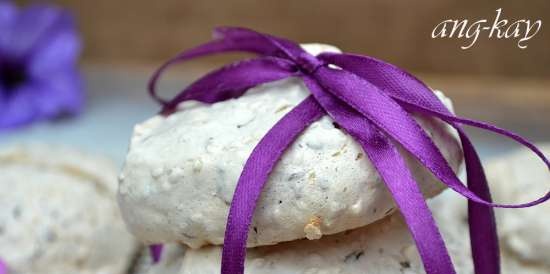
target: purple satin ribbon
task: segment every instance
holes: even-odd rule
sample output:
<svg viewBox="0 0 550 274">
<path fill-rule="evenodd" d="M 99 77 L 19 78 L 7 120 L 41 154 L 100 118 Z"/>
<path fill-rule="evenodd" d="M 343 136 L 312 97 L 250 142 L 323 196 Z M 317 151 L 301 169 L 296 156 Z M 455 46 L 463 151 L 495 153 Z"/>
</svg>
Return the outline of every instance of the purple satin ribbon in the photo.
<svg viewBox="0 0 550 274">
<path fill-rule="evenodd" d="M 163 245 L 161 244 L 154 244 L 149 246 L 150 257 L 151 257 L 153 264 L 155 264 L 159 262 L 161 258 L 163 247 Z"/>
<path fill-rule="evenodd" d="M 475 274 L 500 274 L 499 249 L 493 207 L 517 208 L 532 206 L 550 199 L 550 191 L 537 200 L 525 204 L 511 205 L 493 203 L 479 157 L 461 125 L 467 125 L 491 131 L 510 138 L 532 150 L 550 168 L 550 162 L 534 145 L 518 135 L 492 125 L 455 116 L 447 109 L 427 86 L 413 76 L 399 68 L 371 57 L 351 54 L 325 53 L 313 56 L 291 41 L 246 29 L 225 27 L 216 29 L 215 40 L 182 53 L 167 62 L 156 71 L 149 82 L 149 94 L 163 106 L 162 113 L 168 115 L 176 110 L 178 104 L 187 100 L 196 100 L 209 104 L 241 96 L 247 89 L 265 83 L 291 77 L 301 77 L 312 94 L 289 112 L 270 129 L 253 150 L 244 167 L 235 190 L 228 217 L 223 248 L 221 274 L 243 274 L 247 237 L 256 204 L 269 174 L 286 149 L 309 125 L 327 114 L 359 143 L 379 173 L 393 197 L 408 226 L 428 274 L 449 274 L 456 273 L 445 245 L 419 187 L 396 147 L 397 142 L 416 158 L 442 182 L 469 200 L 468 206 L 470 234 Z M 206 55 L 235 51 L 255 53 L 258 57 L 225 66 L 206 75 L 193 83 L 171 100 L 165 100 L 157 95 L 155 87 L 160 76 L 171 65 Z M 463 148 L 467 174 L 467 187 L 460 181 L 431 139 L 411 116 L 411 111 L 438 118 L 457 129 Z"/>
</svg>

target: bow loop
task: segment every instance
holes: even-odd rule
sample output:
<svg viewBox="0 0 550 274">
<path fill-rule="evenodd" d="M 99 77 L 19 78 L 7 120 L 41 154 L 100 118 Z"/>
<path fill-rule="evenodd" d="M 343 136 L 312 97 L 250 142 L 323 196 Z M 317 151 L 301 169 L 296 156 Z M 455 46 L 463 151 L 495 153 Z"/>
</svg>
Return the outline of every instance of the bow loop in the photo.
<svg viewBox="0 0 550 274">
<path fill-rule="evenodd" d="M 216 102 L 239 97 L 248 89 L 261 84 L 278 80 L 290 77 L 296 73 L 295 64 L 285 59 L 273 57 L 261 57 L 259 58 L 236 62 L 225 66 L 207 74 L 194 82 L 186 88 L 171 100 L 166 102 L 163 107 L 162 114 L 168 115 L 176 109 L 179 103 L 189 100 L 196 100 L 201 102 L 210 104 Z"/>
<path fill-rule="evenodd" d="M 214 37 L 229 40 L 237 43 L 241 43 L 244 41 L 257 40 L 259 44 L 265 45 L 265 49 L 269 48 L 271 50 L 265 50 L 264 55 L 272 56 L 286 59 L 293 62 L 304 72 L 308 74 L 313 74 L 320 67 L 327 63 L 307 52 L 298 44 L 292 41 L 283 38 L 277 37 L 267 34 L 261 33 L 245 28 L 220 27 L 215 29 L 214 33 Z"/>
<path fill-rule="evenodd" d="M 214 33 L 214 37 L 219 37 L 227 41 L 238 44 L 246 44 L 255 45 L 256 49 L 262 52 L 263 55 L 278 57 L 296 61 L 298 57 L 304 50 L 299 45 L 292 41 L 286 39 L 255 31 L 250 29 L 237 27 L 220 27 L 215 29 Z"/>
<path fill-rule="evenodd" d="M 234 28 L 226 27 L 224 28 L 218 28 L 214 31 L 214 35 L 217 39 L 186 51 L 181 52 L 161 65 L 153 74 L 150 79 L 148 85 L 148 91 L 151 97 L 160 104 L 164 106 L 174 107 L 170 101 L 159 96 L 156 89 L 160 77 L 167 69 L 176 64 L 185 62 L 208 55 L 230 52 L 244 52 L 251 53 L 263 56 L 268 56 L 295 61 L 297 55 L 303 51 L 297 44 L 287 40 L 260 33 L 244 28 Z"/>
</svg>

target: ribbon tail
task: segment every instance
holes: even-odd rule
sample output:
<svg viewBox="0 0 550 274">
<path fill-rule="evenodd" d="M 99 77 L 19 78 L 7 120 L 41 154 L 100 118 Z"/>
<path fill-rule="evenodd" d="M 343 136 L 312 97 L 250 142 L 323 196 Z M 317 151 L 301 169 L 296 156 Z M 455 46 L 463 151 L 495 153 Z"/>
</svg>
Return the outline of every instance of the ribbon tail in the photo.
<svg viewBox="0 0 550 274">
<path fill-rule="evenodd" d="M 474 202 L 470 200 L 468 202 L 468 217 L 471 247 L 475 273 L 480 274 L 496 274 L 500 273 L 500 262 L 499 243 L 495 217 L 494 210 L 492 207 Z M 471 190 L 483 199 L 491 202 L 492 199 L 482 164 L 470 140 L 462 130 L 458 130 L 463 147 L 465 158 L 469 159 L 466 163 L 467 180 L 468 186 Z"/>
<path fill-rule="evenodd" d="M 446 249 L 445 244 L 421 192 L 416 182 L 415 182 L 402 157 L 395 146 L 390 142 L 388 138 L 379 133 L 372 137 L 378 141 L 373 145 L 372 142 L 360 141 L 364 150 L 384 181 L 400 211 L 403 216 L 416 245 L 423 262 L 425 270 L 427 274 L 443 273 L 450 274 L 455 273 L 450 257 Z"/>
<path fill-rule="evenodd" d="M 313 97 L 309 96 L 274 125 L 253 150 L 244 167 L 236 187 L 230 208 L 226 229 L 222 254 L 221 274 L 235 274 L 244 273 L 244 263 L 246 255 L 246 246 L 250 223 L 251 223 L 256 203 L 267 180 L 271 171 L 288 146 L 297 138 L 299 134 L 311 124 L 321 118 L 325 113 Z"/>
<path fill-rule="evenodd" d="M 304 77 L 304 81 L 317 100 L 333 119 L 352 136 L 358 141 L 379 173 L 392 195 L 404 218 L 415 241 L 427 274 L 450 274 L 455 273 L 450 257 L 447 251 L 442 237 L 438 230 L 435 222 L 420 190 L 413 178 L 406 164 L 396 148 L 387 137 L 372 125 L 367 119 L 338 99 L 324 90 L 315 80 L 309 77 Z"/>
<path fill-rule="evenodd" d="M 155 264 L 159 262 L 161 258 L 163 249 L 163 245 L 161 244 L 154 244 L 149 246 L 149 250 L 151 258 L 153 262 L 153 264 Z"/>
</svg>

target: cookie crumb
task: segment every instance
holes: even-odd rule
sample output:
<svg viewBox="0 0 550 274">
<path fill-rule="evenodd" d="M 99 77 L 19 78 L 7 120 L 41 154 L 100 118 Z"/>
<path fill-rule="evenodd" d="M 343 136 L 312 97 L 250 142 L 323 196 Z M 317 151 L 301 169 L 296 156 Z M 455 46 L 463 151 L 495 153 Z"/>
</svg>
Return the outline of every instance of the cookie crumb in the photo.
<svg viewBox="0 0 550 274">
<path fill-rule="evenodd" d="M 320 239 L 322 237 L 321 226 L 321 218 L 317 216 L 313 216 L 310 220 L 308 224 L 304 227 L 304 232 L 306 236 L 307 239 L 312 240 Z"/>
</svg>

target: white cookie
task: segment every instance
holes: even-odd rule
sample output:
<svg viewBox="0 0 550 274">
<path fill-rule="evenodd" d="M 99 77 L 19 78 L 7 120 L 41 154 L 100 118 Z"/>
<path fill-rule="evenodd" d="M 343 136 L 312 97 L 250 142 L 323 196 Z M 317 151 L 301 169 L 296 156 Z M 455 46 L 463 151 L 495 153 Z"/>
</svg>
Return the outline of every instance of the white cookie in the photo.
<svg viewBox="0 0 550 274">
<path fill-rule="evenodd" d="M 377 273 L 381 274 L 398 273 L 421 273 L 422 267 L 415 248 L 399 214 L 395 214 L 368 226 L 333 235 L 325 236 L 318 240 L 300 240 L 268 246 L 257 247 L 248 249 L 247 259 L 245 263 L 245 273 L 264 274 L 295 274 L 299 273 L 316 274 L 328 274 L 339 273 L 343 274 L 362 273 Z M 216 274 L 220 272 L 221 246 L 207 246 L 199 249 L 188 249 L 180 259 L 183 263 L 179 274 Z M 158 274 L 162 273 L 153 271 L 148 274 Z"/>
<path fill-rule="evenodd" d="M 501 250 L 502 274 L 550 274 L 550 230 L 550 203 L 547 202 L 534 207 L 518 209 L 495 209 L 497 220 L 497 227 Z M 513 204 L 523 203 L 540 197 L 550 189 L 550 174 L 541 161 L 536 158 L 532 152 L 523 149 L 488 161 L 485 168 L 494 201 L 498 203 Z M 467 200 L 450 190 L 449 189 L 429 202 L 433 212 L 453 258 L 454 263 L 462 269 L 462 273 L 473 274 L 473 266 L 471 262 L 471 254 L 468 236 L 467 213 Z M 550 145 L 538 146 L 548 155 L 550 151 Z"/>
<path fill-rule="evenodd" d="M 183 102 L 179 111 L 167 117 L 156 116 L 136 126 L 119 183 L 119 203 L 129 229 L 140 239 L 148 243 L 165 242 L 182 242 L 194 248 L 207 244 L 222 244 L 229 207 L 237 181 L 246 160 L 255 146 L 264 135 L 281 117 L 305 98 L 310 93 L 298 79 L 289 79 L 263 85 L 250 90 L 242 97 L 210 105 L 193 102 Z M 248 247 L 274 244 L 303 238 L 318 239 L 323 235 L 336 233 L 366 225 L 382 218 L 393 210 L 394 204 L 384 184 L 358 144 L 327 116 L 310 126 L 288 149 L 271 174 L 258 203 L 248 239 Z M 462 152 L 455 133 L 449 127 L 434 119 L 416 118 L 433 139 L 455 171 L 462 161 Z M 443 185 L 408 155 L 404 153 L 425 195 L 431 197 L 443 190 Z M 439 92 L 435 93 L 451 109 L 451 102 Z"/>
<path fill-rule="evenodd" d="M 416 248 L 400 214 L 396 213 L 368 226 L 334 235 L 327 236 L 315 241 L 300 240 L 269 246 L 248 249 L 245 265 L 245 274 L 354 274 L 365 273 L 392 274 L 396 273 L 417 274 L 425 273 Z M 466 200 L 451 190 L 446 191 L 428 202 L 442 233 L 458 274 L 474 274 L 468 236 Z M 219 273 L 221 258 L 221 246 L 210 246 L 197 249 L 189 249 L 180 259 L 183 263 L 179 274 L 214 274 Z M 527 261 L 521 256 L 503 247 L 501 252 L 502 258 L 502 274 L 550 274 L 550 267 L 543 262 Z M 538 255 L 542 257 L 550 258 L 550 253 L 543 248 Z M 500 241 L 504 243 L 509 235 L 505 232 L 499 234 Z M 538 210 L 539 216 L 548 212 L 546 208 L 540 207 L 533 210 Z M 528 224 L 534 220 L 530 219 L 523 225 L 523 229 L 528 229 Z M 530 250 L 537 248 L 538 244 L 530 243 Z M 521 211 L 512 211 L 515 215 L 521 215 Z M 150 274 L 160 274 L 160 272 L 150 272 Z M 543 237 L 549 232 L 545 231 Z"/>
<path fill-rule="evenodd" d="M 502 238 L 502 246 L 526 263 L 545 265 L 550 273 L 550 201 L 534 207 L 521 209 L 497 209 L 497 218 Z M 493 160 L 488 166 L 488 177 L 491 183 L 496 202 L 519 204 L 533 200 L 540 197 L 550 189 L 550 173 L 541 161 L 536 158 L 532 152 L 524 149 Z M 538 146 L 546 155 L 550 157 L 550 144 Z"/>
<path fill-rule="evenodd" d="M 502 274 L 550 274 L 550 265 L 547 260 L 550 256 L 548 245 L 550 234 L 546 226 L 542 226 L 550 216 L 548 203 L 525 209 L 496 209 L 497 217 L 497 225 L 501 250 Z M 454 264 L 464 271 L 459 273 L 473 273 L 473 266 L 471 262 L 471 254 L 468 236 L 467 213 L 467 201 L 449 189 L 432 200 L 430 205 L 453 258 Z M 490 182 L 494 200 L 500 202 L 517 203 L 521 200 L 512 200 L 510 196 L 502 195 L 502 193 L 509 193 L 520 189 L 521 182 L 515 181 L 514 177 L 508 177 L 492 164 L 489 164 L 487 168 L 489 178 L 501 177 L 498 181 Z M 547 178 L 536 183 L 548 187 L 550 181 L 546 173 Z M 534 162 L 527 161 L 522 163 L 517 162 L 528 170 Z M 510 160 L 511 158 L 504 157 L 496 162 Z M 538 195 L 542 194 L 540 185 Z"/>
<path fill-rule="evenodd" d="M 137 247 L 136 241 L 126 230 L 120 216 L 115 199 L 117 167 L 108 160 L 59 147 L 55 148 L 36 145 L 7 147 L 0 152 L 0 215 L 0 256 L 8 265 L 10 274 L 54 273 L 59 274 L 87 273 L 92 274 L 121 274 L 126 272 Z"/>
</svg>

